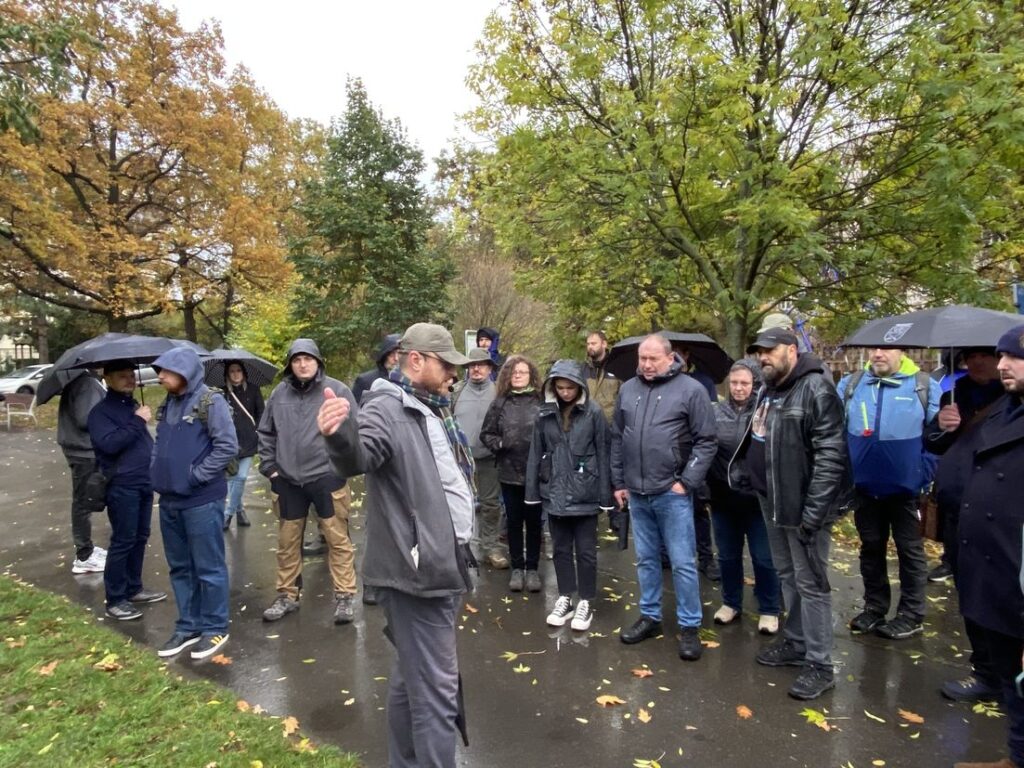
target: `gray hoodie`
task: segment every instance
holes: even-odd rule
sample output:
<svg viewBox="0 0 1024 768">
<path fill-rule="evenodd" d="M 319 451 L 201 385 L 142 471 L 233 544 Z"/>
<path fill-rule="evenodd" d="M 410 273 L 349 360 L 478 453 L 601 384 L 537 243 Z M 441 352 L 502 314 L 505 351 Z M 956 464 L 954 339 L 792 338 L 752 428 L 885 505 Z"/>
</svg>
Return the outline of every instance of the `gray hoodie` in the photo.
<svg viewBox="0 0 1024 768">
<path fill-rule="evenodd" d="M 357 413 L 357 406 L 350 390 L 345 384 L 326 375 L 322 356 L 315 342 L 309 339 L 297 339 L 289 349 L 284 378 L 271 393 L 258 428 L 260 472 L 270 478 L 275 472 L 295 485 L 306 484 L 325 476 L 334 474 L 324 441 L 318 431 L 316 421 L 325 388 L 330 388 L 337 395 L 350 401 L 353 413 Z M 300 382 L 291 372 L 291 359 L 298 354 L 308 354 L 318 360 L 318 371 L 310 382 Z"/>
<path fill-rule="evenodd" d="M 85 372 L 69 383 L 62 391 L 58 408 L 57 439 L 66 458 L 93 459 L 94 453 L 87 427 L 89 414 L 94 406 L 105 398 L 105 389 L 97 377 L 91 373 Z"/>
<path fill-rule="evenodd" d="M 467 380 L 459 384 L 454 399 L 453 412 L 470 445 L 470 449 L 474 460 L 489 458 L 494 454 L 480 440 L 481 428 L 487 411 L 495 396 L 496 389 L 493 381 L 486 379 L 482 384 Z"/>
</svg>

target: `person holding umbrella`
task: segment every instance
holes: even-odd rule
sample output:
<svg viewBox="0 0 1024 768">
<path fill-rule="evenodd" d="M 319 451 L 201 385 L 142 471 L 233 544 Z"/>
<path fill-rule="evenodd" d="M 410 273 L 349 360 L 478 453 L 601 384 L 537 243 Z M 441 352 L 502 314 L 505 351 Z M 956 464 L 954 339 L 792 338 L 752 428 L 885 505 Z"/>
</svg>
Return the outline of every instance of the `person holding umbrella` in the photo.
<svg viewBox="0 0 1024 768">
<path fill-rule="evenodd" d="M 226 397 L 232 408 L 232 416 L 239 447 L 237 472 L 228 478 L 228 495 L 223 527 L 228 531 L 233 517 L 237 516 L 238 527 L 247 527 L 251 524 L 246 514 L 242 501 L 245 485 L 258 445 L 257 429 L 264 410 L 264 401 L 259 386 L 248 383 L 248 376 L 242 360 L 231 360 L 224 363 Z"/>
<path fill-rule="evenodd" d="M 107 385 L 106 395 L 88 414 L 88 431 L 100 471 L 107 477 L 106 506 L 111 528 L 111 540 L 104 570 L 107 617 L 119 620 L 134 620 L 143 615 L 136 605 L 166 600 L 167 593 L 145 589 L 142 582 L 142 565 L 151 528 L 153 497 L 150 470 L 154 442 L 147 427 L 153 415 L 148 406 L 138 404 L 132 395 L 137 385 L 133 361 L 123 360 L 104 364 L 104 378 Z"/>
<path fill-rule="evenodd" d="M 222 528 L 227 466 L 238 455 L 238 444 L 227 403 L 221 394 L 212 392 L 204 382 L 204 367 L 195 349 L 179 346 L 161 355 L 152 364 L 168 397 L 157 413 L 157 433 L 151 468 L 152 487 L 159 493 L 160 525 L 172 588 L 179 613 L 173 634 L 158 651 L 159 657 L 172 657 L 192 645 L 191 658 L 201 660 L 217 653 L 228 639 L 229 607 L 228 577 Z"/>
</svg>

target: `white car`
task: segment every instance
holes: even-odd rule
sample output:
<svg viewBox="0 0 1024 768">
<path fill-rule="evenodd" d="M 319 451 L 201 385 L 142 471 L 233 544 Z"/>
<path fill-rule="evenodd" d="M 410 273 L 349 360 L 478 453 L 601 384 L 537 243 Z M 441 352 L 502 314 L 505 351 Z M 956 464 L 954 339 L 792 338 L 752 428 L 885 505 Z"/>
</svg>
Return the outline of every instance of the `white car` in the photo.
<svg viewBox="0 0 1024 768">
<path fill-rule="evenodd" d="M 35 394 L 39 381 L 53 364 L 38 364 L 24 367 L 0 377 L 0 394 L 16 393 L 21 394 Z"/>
</svg>

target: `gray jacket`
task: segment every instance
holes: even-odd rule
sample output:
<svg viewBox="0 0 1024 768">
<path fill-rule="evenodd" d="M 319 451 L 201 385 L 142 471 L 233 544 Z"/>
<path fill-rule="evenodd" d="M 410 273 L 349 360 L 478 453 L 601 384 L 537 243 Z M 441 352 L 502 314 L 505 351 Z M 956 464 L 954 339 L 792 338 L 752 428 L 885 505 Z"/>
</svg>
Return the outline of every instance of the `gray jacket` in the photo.
<svg viewBox="0 0 1024 768">
<path fill-rule="evenodd" d="M 87 427 L 89 414 L 94 406 L 105 398 L 105 389 L 96 376 L 87 372 L 72 380 L 62 391 L 58 408 L 57 440 L 66 458 L 94 459 L 94 453 Z"/>
<path fill-rule="evenodd" d="M 316 424 L 318 411 L 323 401 L 323 390 L 330 387 L 338 396 L 348 398 L 355 414 L 357 406 L 350 390 L 344 383 L 325 375 L 321 356 L 315 343 L 307 339 L 298 339 L 289 351 L 288 360 L 300 353 L 309 354 L 321 362 L 317 372 L 310 382 L 298 382 L 287 366 L 284 380 L 275 387 L 267 401 L 258 429 L 260 472 L 269 478 L 276 472 L 287 481 L 300 486 L 334 473 L 327 451 Z"/>
<path fill-rule="evenodd" d="M 492 457 L 492 451 L 480 441 L 480 434 L 485 415 L 494 399 L 496 390 L 494 382 L 488 379 L 480 384 L 467 380 L 457 385 L 453 408 L 453 412 L 470 445 L 470 450 L 475 460 Z"/>
<path fill-rule="evenodd" d="M 472 493 L 446 440 L 443 423 L 430 409 L 389 381 L 377 380 L 363 399 L 363 409 L 352 415 L 325 442 L 335 471 L 345 476 L 366 474 L 366 541 L 362 572 L 365 585 L 390 588 L 421 597 L 438 597 L 464 593 L 471 585 L 462 547 L 471 534 L 474 502 Z"/>
<path fill-rule="evenodd" d="M 625 382 L 619 391 L 612 423 L 611 458 L 612 483 L 614 488 L 641 494 L 658 494 L 668 491 L 677 480 L 691 493 L 696 493 L 702 486 L 717 450 L 717 431 L 715 417 L 706 389 L 690 376 L 684 375 L 682 359 L 676 354 L 673 364 L 665 374 L 648 381 L 639 375 Z"/>
</svg>

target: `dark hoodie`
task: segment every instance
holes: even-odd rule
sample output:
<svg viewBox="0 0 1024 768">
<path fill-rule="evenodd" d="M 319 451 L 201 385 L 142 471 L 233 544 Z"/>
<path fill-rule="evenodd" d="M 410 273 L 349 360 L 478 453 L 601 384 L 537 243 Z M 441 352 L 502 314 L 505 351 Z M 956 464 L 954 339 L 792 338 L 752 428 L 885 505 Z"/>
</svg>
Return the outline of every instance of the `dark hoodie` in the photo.
<svg viewBox="0 0 1024 768">
<path fill-rule="evenodd" d="M 543 503 L 546 513 L 557 516 L 575 516 L 596 515 L 602 507 L 611 510 L 613 503 L 611 490 L 607 424 L 602 411 L 589 397 L 585 379 L 579 364 L 570 360 L 559 360 L 553 365 L 544 385 L 544 401 L 539 410 L 535 426 L 527 465 L 525 495 L 526 504 Z M 558 398 L 554 385 L 555 379 L 570 380 L 580 387 L 579 395 L 573 403 L 565 404 Z"/>
<path fill-rule="evenodd" d="M 389 372 L 384 364 L 385 358 L 398 348 L 401 338 L 401 334 L 388 334 L 381 342 L 375 354 L 376 368 L 360 373 L 354 381 L 352 388 L 353 397 L 357 403 L 361 402 L 363 394 L 370 389 L 375 381 L 379 379 L 387 379 Z"/>
<path fill-rule="evenodd" d="M 258 429 L 259 441 L 260 472 L 270 478 L 275 472 L 294 485 L 303 485 L 335 473 L 328 457 L 325 441 L 319 433 L 316 421 L 325 388 L 331 388 L 338 397 L 345 397 L 350 401 L 352 414 L 356 414 L 358 409 L 351 391 L 345 384 L 326 375 L 322 356 L 315 342 L 309 339 L 297 339 L 289 348 L 283 379 L 271 393 Z M 299 381 L 291 371 L 291 360 L 298 354 L 308 354 L 318 360 L 318 369 L 313 378 L 306 382 Z"/>
<path fill-rule="evenodd" d="M 192 508 L 225 498 L 227 489 L 225 471 L 228 463 L 238 455 L 238 444 L 229 407 L 221 394 L 213 394 L 205 424 L 198 414 L 199 401 L 209 389 L 203 382 L 204 372 L 202 362 L 194 350 L 180 346 L 165 353 L 152 364 L 156 370 L 166 369 L 183 377 L 186 382 L 185 391 L 179 395 L 170 394 L 157 413 L 157 433 L 151 468 L 153 490 L 160 494 L 160 506 L 172 509 Z"/>
<path fill-rule="evenodd" d="M 488 351 L 489 355 L 495 364 L 491 374 L 491 379 L 495 380 L 498 372 L 505 361 L 505 357 L 499 353 L 500 334 L 496 329 L 489 327 L 482 327 L 477 330 L 476 338 L 478 347 L 481 338 L 487 338 L 491 340 L 491 345 Z"/>
</svg>

